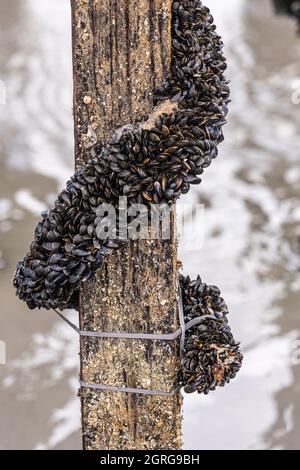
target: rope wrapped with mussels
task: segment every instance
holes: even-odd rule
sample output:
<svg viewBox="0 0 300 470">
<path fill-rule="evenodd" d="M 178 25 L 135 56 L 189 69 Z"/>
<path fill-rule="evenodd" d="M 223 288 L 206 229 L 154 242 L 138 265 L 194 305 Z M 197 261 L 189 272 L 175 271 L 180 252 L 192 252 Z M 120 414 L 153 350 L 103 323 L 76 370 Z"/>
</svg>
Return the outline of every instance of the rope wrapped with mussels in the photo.
<svg viewBox="0 0 300 470">
<path fill-rule="evenodd" d="M 235 377 L 241 366 L 243 357 L 238 344 L 234 339 L 227 320 L 228 310 L 227 306 L 218 287 L 208 285 L 202 282 L 200 276 L 191 281 L 189 277 L 180 276 L 180 282 L 185 322 L 189 322 L 195 318 L 203 317 L 203 321 L 199 324 L 186 331 L 184 353 L 181 360 L 181 369 L 179 373 L 179 381 L 187 393 L 197 392 L 206 394 L 219 386 L 223 386 Z"/>
<path fill-rule="evenodd" d="M 211 14 L 200 0 L 173 1 L 172 14 L 172 63 L 170 77 L 154 92 L 154 102 L 157 118 L 151 128 L 146 122 L 125 127 L 104 146 L 96 146 L 90 152 L 90 161 L 72 176 L 64 190 L 60 193 L 53 209 L 42 214 L 42 219 L 36 227 L 34 240 L 27 255 L 18 264 L 13 283 L 20 299 L 26 302 L 29 308 L 64 309 L 70 308 L 79 309 L 79 285 L 93 276 L 104 258 L 111 250 L 118 249 L 127 242 L 117 236 L 98 239 L 97 230 L 105 216 L 97 216 L 97 208 L 105 203 L 117 206 L 120 196 L 126 196 L 129 205 L 140 203 L 147 205 L 164 203 L 171 205 L 194 184 L 201 183 L 200 176 L 218 154 L 217 146 L 223 139 L 222 127 L 226 121 L 229 92 L 228 82 L 225 77 L 226 63 L 222 50 L 224 45 L 216 30 Z M 207 392 L 217 385 L 222 385 L 235 375 L 241 364 L 242 357 L 230 331 L 226 318 L 227 309 L 216 288 L 207 287 L 198 280 L 194 284 L 182 277 L 183 301 L 186 322 L 194 315 L 202 315 L 204 311 L 214 311 L 213 318 L 188 332 L 179 380 L 187 391 Z M 163 104 L 164 112 L 157 112 Z"/>
</svg>

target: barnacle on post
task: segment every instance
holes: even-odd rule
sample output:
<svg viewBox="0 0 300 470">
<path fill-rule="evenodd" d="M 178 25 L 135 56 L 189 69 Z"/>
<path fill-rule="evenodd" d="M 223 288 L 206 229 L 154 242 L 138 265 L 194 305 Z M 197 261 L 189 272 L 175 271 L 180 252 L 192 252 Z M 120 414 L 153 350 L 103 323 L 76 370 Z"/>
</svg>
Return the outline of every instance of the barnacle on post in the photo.
<svg viewBox="0 0 300 470">
<path fill-rule="evenodd" d="M 104 239 L 97 236 L 106 216 L 97 213 L 100 206 L 107 203 L 117 207 L 120 196 L 126 196 L 129 205 L 142 203 L 150 209 L 150 204 L 172 204 L 193 185 L 201 182 L 200 176 L 218 154 L 217 145 L 223 141 L 222 128 L 226 121 L 229 92 L 228 82 L 225 77 L 226 63 L 222 50 L 224 44 L 216 31 L 211 14 L 200 0 L 173 1 L 172 10 L 172 62 L 171 71 L 165 82 L 154 91 L 154 110 L 158 111 L 163 102 L 175 105 L 163 108 L 171 111 L 158 113 L 153 123 L 143 122 L 125 127 L 121 132 L 114 134 L 105 146 L 96 146 L 89 150 L 90 159 L 86 165 L 72 176 L 65 188 L 59 195 L 54 208 L 42 214 L 42 219 L 36 227 L 34 240 L 27 255 L 18 263 L 13 283 L 19 298 L 26 302 L 29 308 L 64 309 L 68 308 L 79 309 L 79 286 L 94 275 L 106 254 L 122 246 L 129 241 L 109 234 Z M 205 303 L 205 310 L 213 309 L 215 319 L 211 319 L 188 332 L 186 338 L 186 353 L 183 360 L 181 380 L 188 390 L 207 391 L 233 377 L 241 359 L 224 317 L 225 307 L 213 287 L 205 294 L 197 291 L 197 298 Z M 202 314 L 204 306 L 190 304 L 191 298 L 184 293 L 184 310 L 187 322 L 191 315 Z M 206 366 L 210 369 L 202 376 L 198 369 Z M 206 340 L 206 349 L 202 346 Z M 210 338 L 214 342 L 207 343 Z"/>
</svg>

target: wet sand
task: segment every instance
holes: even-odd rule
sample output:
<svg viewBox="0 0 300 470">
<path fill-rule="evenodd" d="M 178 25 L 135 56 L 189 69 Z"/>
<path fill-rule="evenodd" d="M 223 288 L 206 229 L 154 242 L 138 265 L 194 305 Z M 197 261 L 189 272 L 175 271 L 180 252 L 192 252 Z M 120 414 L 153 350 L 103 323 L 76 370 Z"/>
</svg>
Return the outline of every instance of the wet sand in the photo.
<svg viewBox="0 0 300 470">
<path fill-rule="evenodd" d="M 205 203 L 205 240 L 203 248 L 195 253 L 180 249 L 186 272 L 202 275 L 203 280 L 220 286 L 230 309 L 235 336 L 242 339 L 245 355 L 244 368 L 232 384 L 207 396 L 186 396 L 184 408 L 184 432 L 185 448 L 202 449 L 299 449 L 300 417 L 299 401 L 300 365 L 293 365 L 291 358 L 293 345 L 300 336 L 299 306 L 300 296 L 299 207 L 300 185 L 299 155 L 300 105 L 292 104 L 292 95 L 300 84 L 300 48 L 293 21 L 273 16 L 269 0 L 228 0 L 231 8 L 218 0 L 207 0 L 225 41 L 232 92 L 231 111 L 219 157 L 205 174 L 201 186 L 191 192 L 183 202 L 195 201 Z M 7 87 L 7 105 L 0 105 L 0 339 L 7 343 L 7 364 L 0 367 L 1 418 L 0 423 L 0 449 L 80 449 L 78 383 L 78 338 L 50 312 L 30 311 L 15 297 L 11 282 L 16 261 L 23 256 L 30 241 L 39 212 L 50 205 L 58 189 L 72 172 L 73 161 L 70 30 L 69 2 L 64 0 L 3 0 L 0 4 L 0 78 Z"/>
</svg>

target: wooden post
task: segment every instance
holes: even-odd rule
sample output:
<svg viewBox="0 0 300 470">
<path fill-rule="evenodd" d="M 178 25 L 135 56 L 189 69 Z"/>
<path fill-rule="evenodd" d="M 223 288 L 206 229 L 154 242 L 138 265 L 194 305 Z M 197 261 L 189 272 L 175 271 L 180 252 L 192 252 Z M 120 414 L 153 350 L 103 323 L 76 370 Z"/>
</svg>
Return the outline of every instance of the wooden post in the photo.
<svg viewBox="0 0 300 470">
<path fill-rule="evenodd" d="M 153 89 L 161 83 L 170 69 L 171 57 L 171 0 L 71 0 L 73 27 L 74 104 L 76 164 L 78 169 L 87 158 L 86 149 L 97 140 L 104 143 L 121 126 L 147 117 L 152 111 Z M 126 248 L 112 254 L 100 269 L 95 279 L 84 284 L 81 292 L 80 323 L 82 329 L 98 331 L 170 333 L 178 328 L 176 305 L 178 274 L 175 224 L 173 219 L 171 240 L 144 240 L 130 243 Z M 148 396 L 135 394 L 93 391 L 85 388 L 81 390 L 83 442 L 84 449 L 92 450 L 107 449 L 179 449 L 181 445 L 181 397 Z M 173 342 L 84 338 L 80 343 L 81 379 L 86 382 L 169 391 L 173 388 L 179 366 L 178 342 Z"/>
</svg>

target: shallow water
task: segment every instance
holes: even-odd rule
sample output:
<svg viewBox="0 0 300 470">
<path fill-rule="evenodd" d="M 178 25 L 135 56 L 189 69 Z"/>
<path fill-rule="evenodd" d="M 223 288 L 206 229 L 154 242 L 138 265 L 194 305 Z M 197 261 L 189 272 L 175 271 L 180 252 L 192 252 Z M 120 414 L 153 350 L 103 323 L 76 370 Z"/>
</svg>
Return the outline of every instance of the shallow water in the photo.
<svg viewBox="0 0 300 470">
<path fill-rule="evenodd" d="M 204 176 L 202 184 L 185 198 L 184 203 L 195 201 L 205 204 L 203 249 L 193 252 L 180 248 L 185 272 L 194 275 L 199 272 L 205 281 L 220 286 L 229 306 L 235 336 L 242 340 L 245 353 L 244 367 L 235 381 L 207 397 L 186 395 L 184 407 L 184 439 L 186 449 L 271 449 L 299 449 L 300 415 L 299 403 L 300 363 L 296 349 L 300 338 L 298 313 L 300 280 L 299 139 L 300 118 L 298 101 L 300 85 L 300 50 L 293 23 L 287 19 L 274 17 L 269 0 L 207 0 L 226 44 L 232 92 L 231 111 L 219 157 Z M 6 105 L 0 105 L 0 280 L 1 316 L 0 338 L 7 345 L 7 366 L 0 366 L 1 400 L 0 449 L 26 448 L 53 449 L 80 448 L 79 419 L 79 402 L 77 398 L 78 350 L 77 337 L 50 313 L 29 312 L 14 296 L 11 280 L 16 260 L 23 255 L 32 236 L 33 228 L 39 213 L 53 201 L 54 196 L 72 171 L 73 159 L 69 2 L 65 0 L 3 0 L 0 4 L 0 79 L 6 84 Z"/>
</svg>

